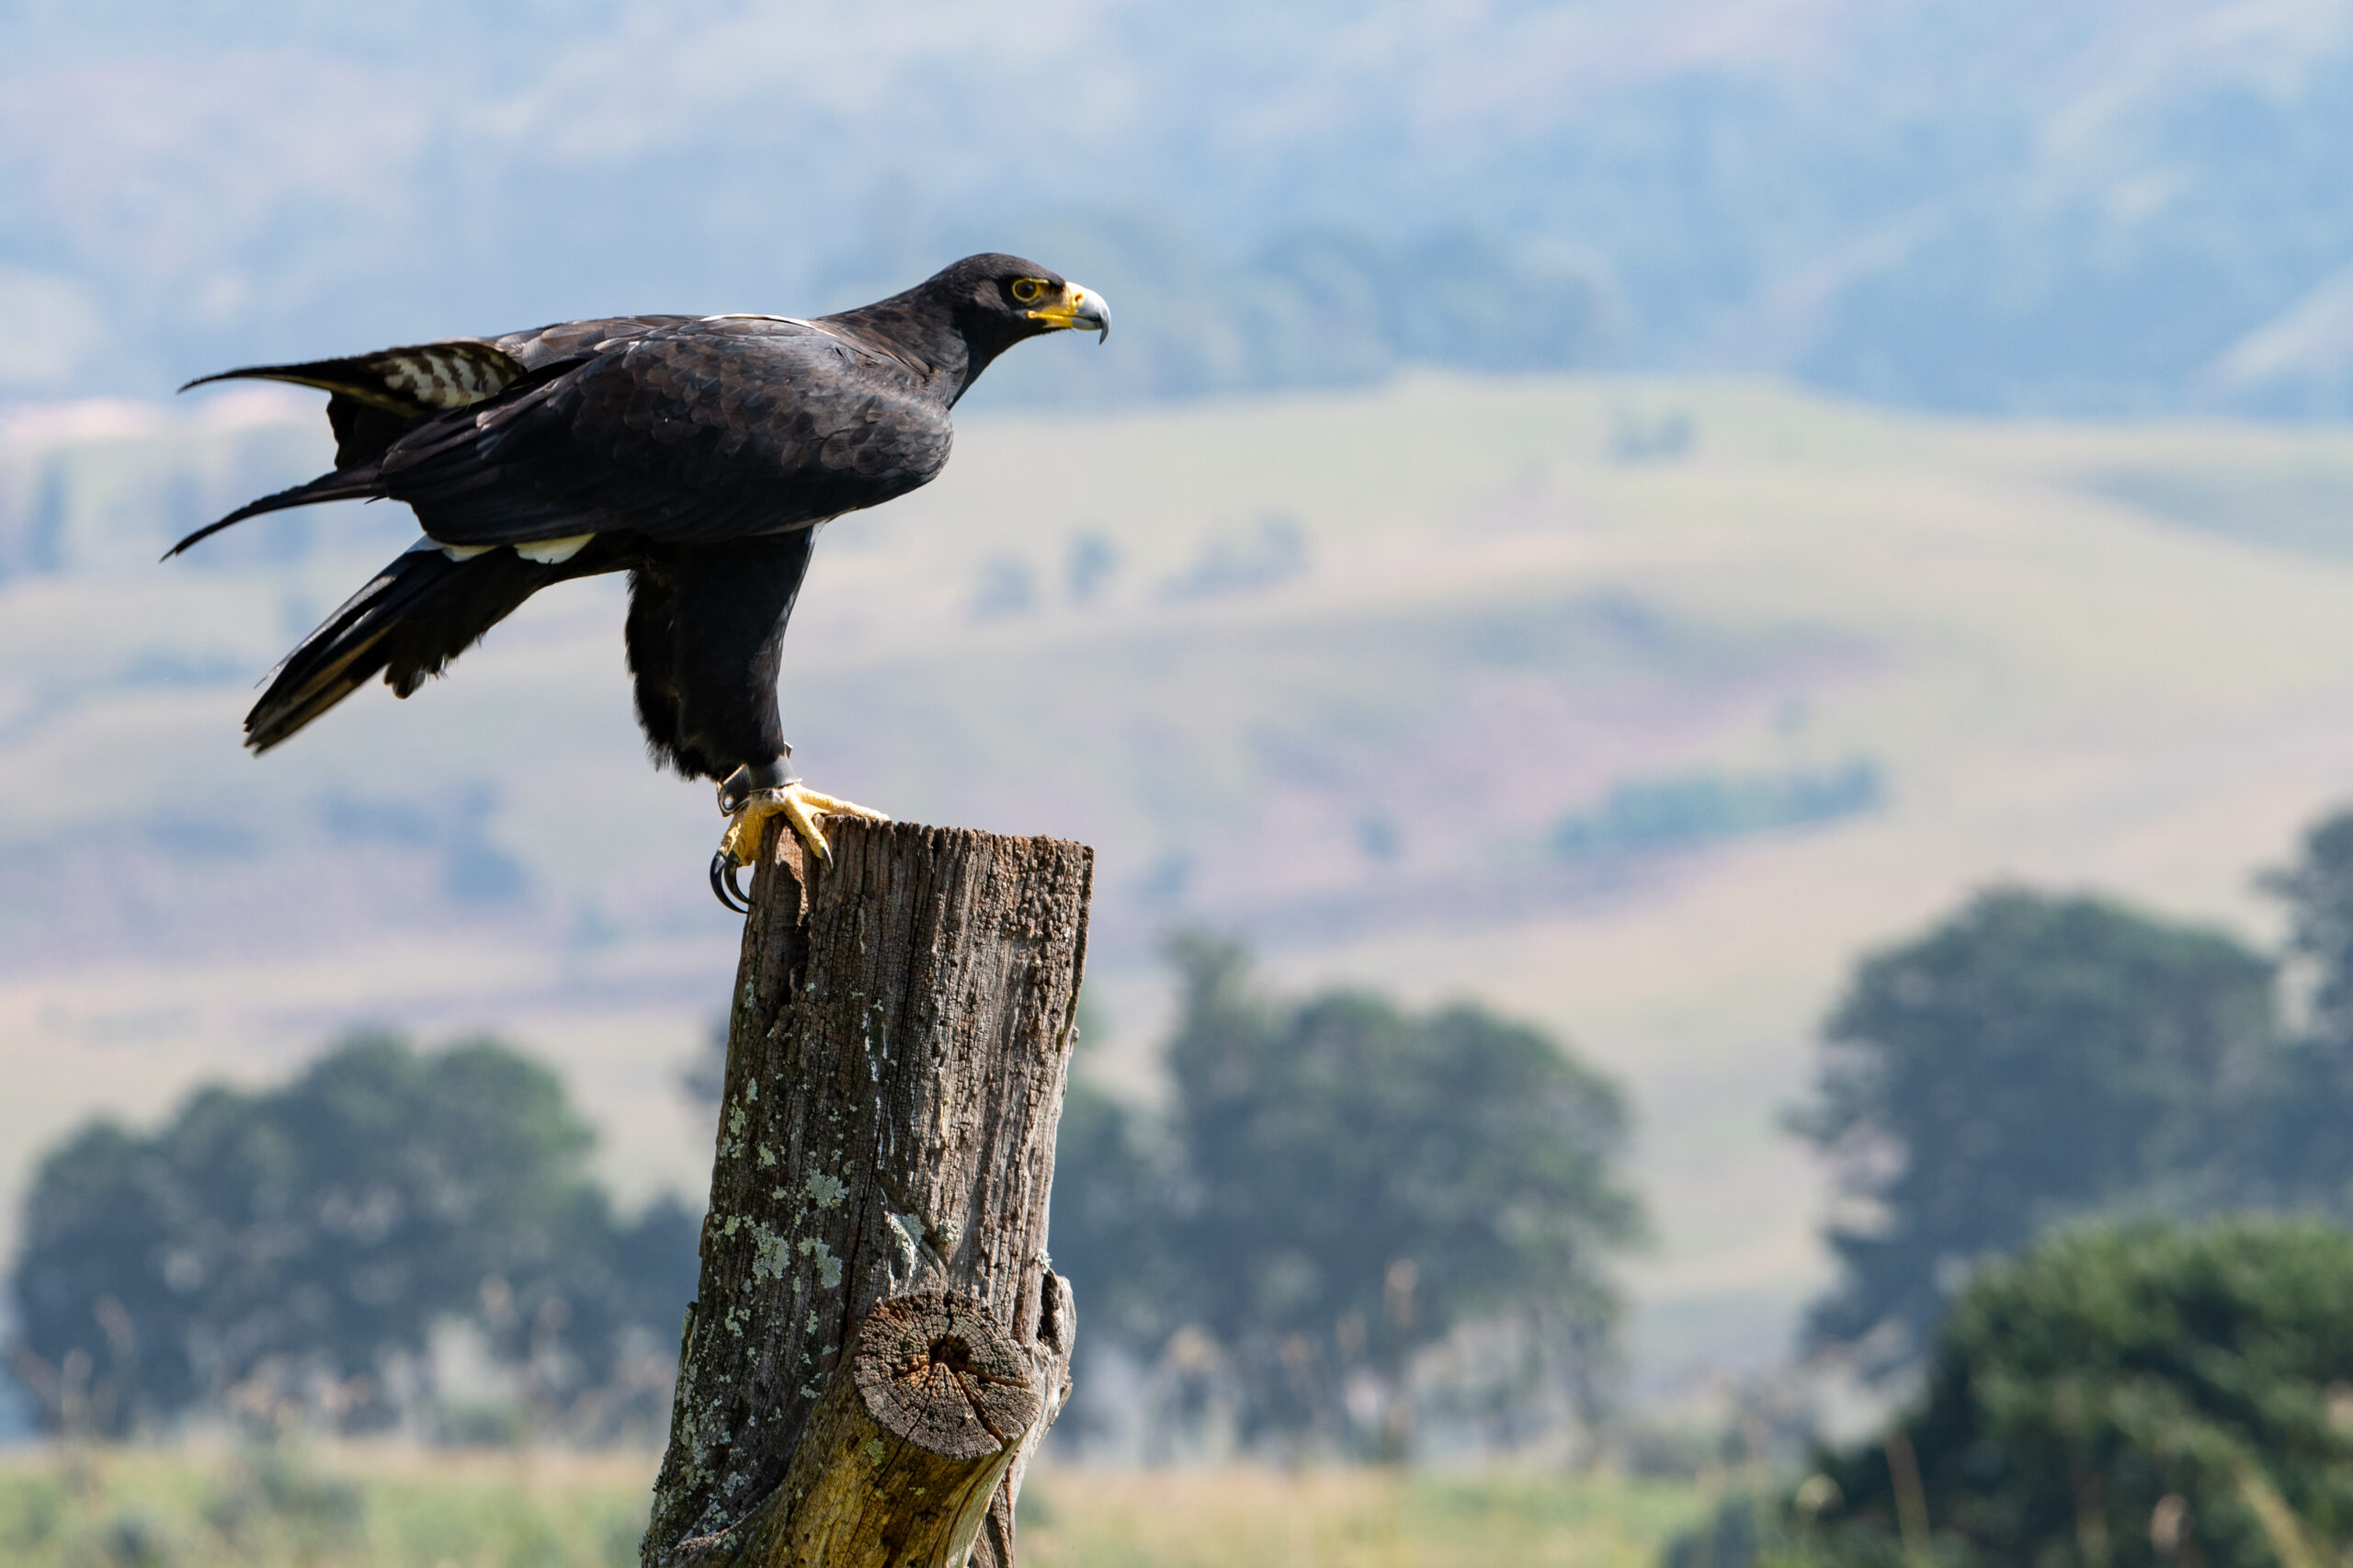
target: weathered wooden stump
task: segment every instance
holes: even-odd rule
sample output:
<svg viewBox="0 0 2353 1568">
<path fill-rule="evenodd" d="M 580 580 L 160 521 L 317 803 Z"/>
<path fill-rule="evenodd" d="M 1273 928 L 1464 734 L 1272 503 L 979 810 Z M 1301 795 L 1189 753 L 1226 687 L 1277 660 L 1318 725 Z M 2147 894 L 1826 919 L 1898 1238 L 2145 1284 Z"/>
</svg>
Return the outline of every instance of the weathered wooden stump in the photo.
<svg viewBox="0 0 2353 1568">
<path fill-rule="evenodd" d="M 1066 1397 L 1074 1315 L 1069 1292 L 1045 1257 L 1048 1196 L 1085 948 L 1092 851 L 1067 842 L 838 819 L 830 824 L 834 866 L 805 869 L 790 835 L 773 828 L 754 881 L 738 973 L 699 1288 L 687 1317 L 670 1437 L 641 1555 L 646 1568 L 811 1565 L 1011 1564 L 1014 1508 L 1025 1464 Z"/>
</svg>

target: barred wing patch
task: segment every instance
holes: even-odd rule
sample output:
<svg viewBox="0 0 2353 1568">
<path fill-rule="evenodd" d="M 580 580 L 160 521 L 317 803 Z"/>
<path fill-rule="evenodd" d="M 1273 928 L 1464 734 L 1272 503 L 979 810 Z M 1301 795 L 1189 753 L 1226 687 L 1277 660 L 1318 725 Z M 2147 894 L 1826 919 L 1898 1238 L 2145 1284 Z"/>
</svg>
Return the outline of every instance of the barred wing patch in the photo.
<svg viewBox="0 0 2353 1568">
<path fill-rule="evenodd" d="M 482 401 L 500 391 L 521 375 L 523 368 L 505 353 L 487 344 L 460 341 L 387 352 L 370 358 L 371 367 L 378 371 L 385 387 L 433 410 L 449 410 Z"/>
<path fill-rule="evenodd" d="M 244 368 L 198 379 L 188 387 L 236 379 L 268 380 L 314 387 L 407 420 L 473 404 L 494 395 L 526 373 L 524 365 L 494 345 L 478 339 L 454 339 L 337 359 Z"/>
</svg>

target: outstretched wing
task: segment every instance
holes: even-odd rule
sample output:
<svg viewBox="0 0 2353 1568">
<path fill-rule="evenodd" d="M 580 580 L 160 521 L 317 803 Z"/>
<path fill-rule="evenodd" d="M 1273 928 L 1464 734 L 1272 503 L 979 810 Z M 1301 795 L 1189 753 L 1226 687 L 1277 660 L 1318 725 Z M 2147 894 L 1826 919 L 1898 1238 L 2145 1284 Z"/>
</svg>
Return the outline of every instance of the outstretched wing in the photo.
<svg viewBox="0 0 2353 1568">
<path fill-rule="evenodd" d="M 373 492 L 410 503 L 430 539 L 459 548 L 527 545 L 628 529 L 664 543 L 700 543 L 788 528 L 883 502 L 928 482 L 946 462 L 952 433 L 946 409 L 904 363 L 824 329 L 780 318 L 706 319 L 598 343 L 583 362 L 567 367 L 558 358 L 501 397 L 427 421 L 396 440 L 375 464 Z"/>
</svg>

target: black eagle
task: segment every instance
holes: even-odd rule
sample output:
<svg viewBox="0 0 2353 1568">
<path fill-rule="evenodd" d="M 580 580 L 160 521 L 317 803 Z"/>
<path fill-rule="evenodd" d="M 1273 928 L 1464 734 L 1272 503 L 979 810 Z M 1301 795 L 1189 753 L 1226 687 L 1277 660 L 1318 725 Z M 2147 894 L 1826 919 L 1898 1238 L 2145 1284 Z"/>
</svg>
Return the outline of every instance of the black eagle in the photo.
<svg viewBox="0 0 2353 1568">
<path fill-rule="evenodd" d="M 188 383 L 258 378 L 324 388 L 337 449 L 334 472 L 250 504 L 179 541 L 171 555 L 249 516 L 346 498 L 396 498 L 414 508 L 424 535 L 289 653 L 245 722 L 246 745 L 258 754 L 284 741 L 377 675 L 404 699 L 539 589 L 576 577 L 630 573 L 626 643 L 639 718 L 656 764 L 715 781 L 730 825 L 710 872 L 722 902 L 744 907 L 733 873 L 752 858 L 767 817 L 782 812 L 813 854 L 831 859 L 816 816 L 881 814 L 805 789 L 790 768 L 777 701 L 781 640 L 820 526 L 842 514 L 882 504 L 930 482 L 949 460 L 952 406 L 995 357 L 1024 338 L 1076 327 L 1109 331 L 1102 298 L 1020 257 L 994 253 L 961 259 L 913 290 L 858 309 L 810 320 L 762 315 L 641 316 L 571 322 L 495 337 L 456 339 L 339 359 L 239 369 Z"/>
</svg>

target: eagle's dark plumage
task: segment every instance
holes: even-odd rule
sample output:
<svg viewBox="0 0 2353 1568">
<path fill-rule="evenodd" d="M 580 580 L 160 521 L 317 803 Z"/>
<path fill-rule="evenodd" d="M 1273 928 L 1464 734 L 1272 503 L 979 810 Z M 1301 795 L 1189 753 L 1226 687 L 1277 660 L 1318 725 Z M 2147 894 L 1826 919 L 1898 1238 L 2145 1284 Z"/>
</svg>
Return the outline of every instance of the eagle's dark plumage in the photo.
<svg viewBox="0 0 2353 1568">
<path fill-rule="evenodd" d="M 267 751 L 378 676 L 404 698 L 541 587 L 579 576 L 626 570 L 631 578 L 626 640 L 640 719 L 654 758 L 688 776 L 717 779 L 731 812 L 753 796 L 795 790 L 775 698 L 781 639 L 820 523 L 904 494 L 938 475 L 949 455 L 951 407 L 996 355 L 1026 337 L 1075 326 L 1108 330 L 1101 299 L 1017 256 L 984 254 L 960 261 L 913 290 L 865 307 L 813 320 L 764 316 L 639 316 L 568 323 L 489 339 L 454 340 L 328 361 L 248 368 L 201 380 L 272 379 L 325 389 L 338 466 L 322 478 L 252 503 L 178 542 L 172 554 L 246 517 L 338 498 L 391 498 L 410 504 L 425 534 L 290 653 L 246 721 L 246 745 Z"/>
</svg>

